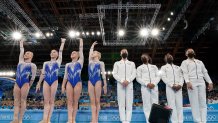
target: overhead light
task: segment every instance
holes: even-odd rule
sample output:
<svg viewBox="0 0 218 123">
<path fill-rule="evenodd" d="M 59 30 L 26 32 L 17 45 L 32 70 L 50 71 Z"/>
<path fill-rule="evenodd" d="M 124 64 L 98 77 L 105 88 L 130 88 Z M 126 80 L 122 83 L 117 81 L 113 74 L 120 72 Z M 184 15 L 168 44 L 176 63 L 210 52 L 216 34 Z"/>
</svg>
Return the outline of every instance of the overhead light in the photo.
<svg viewBox="0 0 218 123">
<path fill-rule="evenodd" d="M 42 35 L 38 32 L 37 32 L 34 34 L 36 38 L 40 38 L 41 36 Z"/>
<path fill-rule="evenodd" d="M 165 27 L 163 27 L 162 30 L 165 30 Z"/>
<path fill-rule="evenodd" d="M 155 28 L 154 29 L 153 28 L 151 32 L 152 36 L 157 36 L 159 33 L 159 29 Z"/>
<path fill-rule="evenodd" d="M 76 36 L 76 32 L 74 30 L 70 30 L 68 33 L 68 35 L 70 38 L 74 38 Z"/>
<path fill-rule="evenodd" d="M 86 32 L 86 35 L 89 35 L 89 32 Z"/>
<path fill-rule="evenodd" d="M 147 28 L 142 28 L 140 31 L 140 36 L 144 37 L 148 36 L 149 32 Z"/>
<path fill-rule="evenodd" d="M 111 73 L 109 70 L 107 74 L 110 75 Z"/>
<path fill-rule="evenodd" d="M 82 32 L 82 35 L 85 35 L 85 32 Z"/>
<path fill-rule="evenodd" d="M 100 34 L 100 32 L 98 30 L 96 34 L 99 36 Z"/>
<path fill-rule="evenodd" d="M 12 38 L 15 40 L 20 40 L 22 38 L 22 34 L 18 31 L 14 31 L 16 32 L 12 32 Z"/>
<path fill-rule="evenodd" d="M 172 12 L 170 12 L 171 17 L 173 15 L 175 14 Z"/>
<path fill-rule="evenodd" d="M 119 37 L 123 37 L 125 35 L 125 31 L 123 29 L 119 29 L 121 30 L 118 30 L 118 35 Z"/>
<path fill-rule="evenodd" d="M 80 32 L 76 32 L 76 36 L 79 36 L 80 34 Z"/>
<path fill-rule="evenodd" d="M 92 32 L 90 33 L 93 35 L 96 33 Z"/>
<path fill-rule="evenodd" d="M 168 21 L 172 20 L 168 17 L 167 20 Z"/>
<path fill-rule="evenodd" d="M 46 34 L 46 37 L 50 37 L 50 33 L 48 31 Z"/>
<path fill-rule="evenodd" d="M 53 33 L 50 33 L 50 36 L 53 36 Z"/>
</svg>

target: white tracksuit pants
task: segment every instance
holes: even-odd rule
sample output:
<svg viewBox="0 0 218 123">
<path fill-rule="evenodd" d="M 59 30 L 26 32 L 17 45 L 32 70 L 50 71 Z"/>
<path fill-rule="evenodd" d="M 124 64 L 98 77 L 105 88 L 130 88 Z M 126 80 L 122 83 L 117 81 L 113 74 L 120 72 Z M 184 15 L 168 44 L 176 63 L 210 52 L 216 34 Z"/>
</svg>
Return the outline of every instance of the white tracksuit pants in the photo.
<svg viewBox="0 0 218 123">
<path fill-rule="evenodd" d="M 193 90 L 188 89 L 188 93 L 191 106 L 192 113 L 194 122 L 197 123 L 206 123 L 207 112 L 206 95 L 206 87 L 205 83 L 203 79 L 194 79 L 190 80 L 192 83 Z"/>
<path fill-rule="evenodd" d="M 141 91 L 143 104 L 143 108 L 146 120 L 146 123 L 150 123 L 148 121 L 152 105 L 154 103 L 158 104 L 159 97 L 158 96 L 158 88 L 156 85 L 154 89 L 150 89 L 145 86 L 141 86 Z"/>
<path fill-rule="evenodd" d="M 166 87 L 166 93 L 168 105 L 173 109 L 171 118 L 171 122 L 174 123 L 183 123 L 183 100 L 182 93 L 182 89 L 179 89 L 181 90 L 175 92 L 171 87 L 167 86 Z"/>
<path fill-rule="evenodd" d="M 133 97 L 133 83 L 131 82 L 127 87 L 123 87 L 120 83 L 117 83 L 117 93 L 118 97 L 117 95 L 119 109 L 120 121 L 123 122 L 129 122 L 131 121 L 132 113 Z"/>
</svg>

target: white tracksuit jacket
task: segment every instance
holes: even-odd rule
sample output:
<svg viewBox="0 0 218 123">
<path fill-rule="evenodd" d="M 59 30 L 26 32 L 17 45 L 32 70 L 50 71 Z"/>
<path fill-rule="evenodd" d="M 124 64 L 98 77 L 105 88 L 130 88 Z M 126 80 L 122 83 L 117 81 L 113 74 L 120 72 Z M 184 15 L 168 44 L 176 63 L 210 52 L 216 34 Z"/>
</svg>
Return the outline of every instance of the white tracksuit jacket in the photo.
<svg viewBox="0 0 218 123">
<path fill-rule="evenodd" d="M 207 70 L 204 65 L 202 61 L 195 59 L 187 59 L 183 61 L 181 65 L 181 70 L 182 68 L 184 78 L 186 83 L 189 82 L 191 82 L 193 89 L 193 90 L 188 89 L 188 93 L 190 102 L 191 105 L 193 118 L 194 122 L 201 123 L 206 123 L 207 112 L 206 97 L 206 87 L 204 79 L 209 83 L 213 83 L 212 82 L 208 74 Z"/>
<path fill-rule="evenodd" d="M 167 64 L 161 67 L 161 76 L 163 81 L 166 85 L 166 93 L 168 104 L 173 110 L 171 118 L 171 122 L 174 123 L 183 123 L 183 104 L 182 89 L 178 90 L 180 91 L 174 91 L 172 88 L 174 83 L 175 84 L 182 86 L 183 86 L 184 81 L 182 71 L 180 67 L 173 64 Z"/>
<path fill-rule="evenodd" d="M 143 108 L 146 120 L 146 123 L 149 123 L 148 120 L 149 117 L 152 104 L 154 103 L 158 104 L 158 87 L 157 83 L 158 84 L 160 80 L 160 77 L 158 73 L 158 69 L 156 65 L 148 64 L 141 64 L 137 69 L 137 74 L 136 78 L 137 82 L 141 84 L 141 91 L 143 104 Z M 152 89 L 147 88 L 148 83 L 152 83 L 156 86 Z"/>
<path fill-rule="evenodd" d="M 126 61 L 122 60 L 115 62 L 113 69 L 113 76 L 117 81 L 117 92 L 118 96 L 117 96 L 119 108 L 119 113 L 121 122 L 130 122 L 131 120 L 132 114 L 133 96 L 133 82 L 131 82 L 135 79 L 136 73 L 135 63 L 131 61 L 125 60 Z M 130 83 L 129 84 L 127 87 L 123 87 L 121 83 L 123 83 L 125 79 L 126 80 Z"/>
</svg>

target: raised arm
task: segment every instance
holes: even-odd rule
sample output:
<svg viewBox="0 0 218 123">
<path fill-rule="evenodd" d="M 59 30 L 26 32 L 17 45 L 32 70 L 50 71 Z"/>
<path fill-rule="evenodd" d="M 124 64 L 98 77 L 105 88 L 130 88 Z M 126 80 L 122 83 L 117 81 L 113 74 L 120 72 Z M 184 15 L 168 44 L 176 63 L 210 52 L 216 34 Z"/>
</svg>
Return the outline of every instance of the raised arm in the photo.
<svg viewBox="0 0 218 123">
<path fill-rule="evenodd" d="M 89 61 L 91 61 L 91 56 L 94 50 L 94 46 L 97 44 L 98 44 L 96 40 L 92 45 L 89 52 Z"/>
<path fill-rule="evenodd" d="M 35 64 L 32 64 L 31 67 L 32 76 L 30 82 L 30 87 L 31 87 L 35 79 L 36 75 L 37 68 Z"/>
<path fill-rule="evenodd" d="M 20 51 L 19 58 L 19 62 L 24 62 L 24 49 L 23 42 L 25 41 L 21 40 L 20 43 Z"/>
<path fill-rule="evenodd" d="M 61 45 L 59 49 L 59 53 L 58 60 L 57 60 L 60 65 L 62 61 L 62 54 L 64 47 L 64 46 L 66 39 L 65 38 L 61 38 Z"/>
<path fill-rule="evenodd" d="M 83 39 L 82 38 L 78 38 L 80 42 L 79 51 L 79 58 L 78 62 L 83 66 L 84 61 L 83 48 Z"/>
</svg>

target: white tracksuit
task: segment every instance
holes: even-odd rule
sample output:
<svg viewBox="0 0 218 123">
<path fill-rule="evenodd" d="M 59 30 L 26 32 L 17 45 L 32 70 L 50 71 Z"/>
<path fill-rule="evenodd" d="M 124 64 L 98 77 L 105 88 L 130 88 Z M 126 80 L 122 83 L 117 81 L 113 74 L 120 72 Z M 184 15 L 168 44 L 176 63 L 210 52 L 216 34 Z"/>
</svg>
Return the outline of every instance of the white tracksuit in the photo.
<svg viewBox="0 0 218 123">
<path fill-rule="evenodd" d="M 141 84 L 141 91 L 143 103 L 143 108 L 146 120 L 146 123 L 149 123 L 148 120 L 149 117 L 152 104 L 154 103 L 158 104 L 159 97 L 158 96 L 158 84 L 160 80 L 160 78 L 158 74 L 158 69 L 156 65 L 148 64 L 141 64 L 137 69 L 137 74 L 136 78 L 137 82 Z M 148 83 L 152 83 L 156 86 L 152 89 L 147 88 Z"/>
<path fill-rule="evenodd" d="M 191 105 L 193 118 L 194 122 L 199 123 L 206 123 L 207 112 L 206 97 L 206 87 L 204 79 L 209 83 L 213 83 L 212 82 L 208 74 L 207 70 L 204 65 L 202 61 L 196 59 L 192 60 L 191 59 L 187 59 L 183 61 L 181 65 L 181 70 L 182 68 L 184 78 L 186 83 L 189 82 L 191 82 L 193 89 L 194 90 L 189 90 L 188 88 L 188 92 L 190 103 Z"/>
<path fill-rule="evenodd" d="M 182 71 L 180 67 L 173 64 L 167 64 L 161 67 L 161 73 L 163 82 L 166 84 L 166 93 L 168 104 L 173 110 L 171 118 L 171 122 L 174 123 L 183 123 L 183 102 L 182 93 L 182 89 L 175 91 L 172 88 L 174 83 L 175 84 L 182 86 L 183 86 L 184 81 Z"/>
<path fill-rule="evenodd" d="M 122 60 L 115 62 L 113 69 L 113 76 L 117 81 L 117 92 L 118 96 L 117 96 L 119 108 L 119 113 L 121 122 L 130 122 L 131 120 L 132 114 L 133 96 L 133 82 L 131 82 L 135 79 L 136 73 L 135 63 L 127 60 L 126 61 Z M 126 79 L 129 83 L 127 87 L 123 87 L 121 83 L 123 83 Z"/>
</svg>

